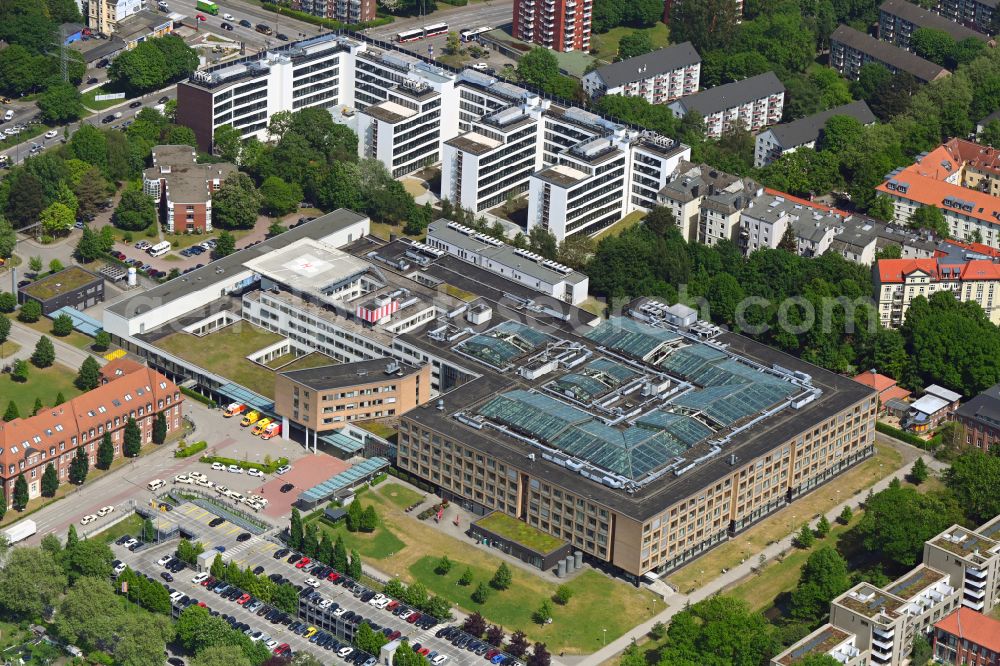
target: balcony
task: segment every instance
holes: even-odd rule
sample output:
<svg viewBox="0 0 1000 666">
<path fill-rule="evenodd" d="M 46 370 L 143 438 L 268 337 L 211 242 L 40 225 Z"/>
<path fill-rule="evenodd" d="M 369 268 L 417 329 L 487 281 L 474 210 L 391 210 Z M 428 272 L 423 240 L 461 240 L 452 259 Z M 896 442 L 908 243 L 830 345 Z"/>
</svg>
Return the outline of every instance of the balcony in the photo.
<svg viewBox="0 0 1000 666">
<path fill-rule="evenodd" d="M 985 590 L 979 589 L 978 590 L 965 587 L 964 593 L 966 597 L 971 597 L 977 600 L 982 600 L 985 596 Z"/>
<path fill-rule="evenodd" d="M 966 578 L 975 578 L 981 580 L 985 580 L 987 576 L 987 572 L 982 570 L 971 567 L 966 568 Z"/>
<path fill-rule="evenodd" d="M 894 636 L 894 627 L 891 626 L 887 628 L 877 626 L 873 626 L 873 634 L 882 638 L 891 640 Z"/>
</svg>

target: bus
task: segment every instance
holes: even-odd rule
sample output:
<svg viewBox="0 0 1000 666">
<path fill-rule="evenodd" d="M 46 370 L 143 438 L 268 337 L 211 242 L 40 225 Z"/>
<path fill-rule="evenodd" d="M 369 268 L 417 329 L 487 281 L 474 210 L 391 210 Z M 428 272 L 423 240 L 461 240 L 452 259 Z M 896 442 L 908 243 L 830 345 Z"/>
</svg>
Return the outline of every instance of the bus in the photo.
<svg viewBox="0 0 1000 666">
<path fill-rule="evenodd" d="M 464 42 L 468 42 L 474 40 L 479 35 L 493 30 L 493 28 L 489 26 L 483 26 L 478 28 L 465 30 L 460 33 L 461 41 Z"/>
<path fill-rule="evenodd" d="M 167 253 L 171 248 L 171 243 L 168 241 L 163 241 L 147 249 L 147 253 L 152 257 L 158 257 L 163 255 Z"/>
<path fill-rule="evenodd" d="M 413 30 L 409 30 L 397 33 L 396 37 L 396 41 L 401 43 L 413 41 L 420 39 L 424 36 L 423 29 L 415 29 Z"/>
<path fill-rule="evenodd" d="M 197 0 L 196 7 L 197 10 L 212 15 L 218 15 L 219 11 L 218 5 L 214 2 L 210 0 Z"/>
<path fill-rule="evenodd" d="M 445 23 L 441 23 L 428 26 L 423 26 L 423 37 L 427 38 L 447 34 L 448 30 L 448 25 Z"/>
</svg>

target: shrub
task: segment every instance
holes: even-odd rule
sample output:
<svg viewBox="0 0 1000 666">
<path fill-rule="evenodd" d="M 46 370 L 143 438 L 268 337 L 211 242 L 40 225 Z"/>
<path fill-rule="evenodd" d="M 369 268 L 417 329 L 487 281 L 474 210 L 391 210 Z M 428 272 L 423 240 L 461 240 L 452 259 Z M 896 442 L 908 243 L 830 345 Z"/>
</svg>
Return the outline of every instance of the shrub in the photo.
<svg viewBox="0 0 1000 666">
<path fill-rule="evenodd" d="M 273 474 L 274 471 L 288 463 L 288 458 L 282 457 L 269 464 L 258 463 L 217 456 L 202 456 L 199 461 L 205 463 L 209 463 L 218 462 L 225 465 L 235 465 L 243 469 L 256 469 L 268 474 Z"/>
<path fill-rule="evenodd" d="M 179 387 L 182 394 L 210 407 L 214 407 L 215 405 L 214 401 L 210 398 L 206 397 L 191 389 L 186 387 Z"/>
<path fill-rule="evenodd" d="M 174 456 L 176 458 L 185 458 L 205 450 L 208 446 L 206 441 L 199 441 L 179 448 L 175 451 Z"/>
</svg>

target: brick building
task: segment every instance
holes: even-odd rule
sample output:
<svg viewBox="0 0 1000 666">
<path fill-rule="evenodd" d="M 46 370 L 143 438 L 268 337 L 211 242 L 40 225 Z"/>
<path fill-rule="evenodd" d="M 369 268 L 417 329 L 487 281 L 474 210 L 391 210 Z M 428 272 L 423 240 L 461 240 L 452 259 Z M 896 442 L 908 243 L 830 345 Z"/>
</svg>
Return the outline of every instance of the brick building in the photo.
<svg viewBox="0 0 1000 666">
<path fill-rule="evenodd" d="M 1000 444 L 1000 384 L 995 384 L 959 407 L 955 412 L 955 419 L 964 426 L 963 441 L 965 445 L 987 450 Z"/>
<path fill-rule="evenodd" d="M 153 197 L 158 206 L 161 220 L 171 232 L 198 231 L 207 232 L 212 230 L 212 195 L 229 175 L 238 171 L 231 163 L 197 164 L 195 151 L 191 146 L 171 145 L 159 145 L 152 149 L 152 166 L 143 172 L 143 191 Z"/>
<path fill-rule="evenodd" d="M 933 642 L 933 652 L 936 662 L 947 664 L 975 666 L 1000 666 L 1000 622 L 968 608 L 960 608 L 934 625 Z"/>
<path fill-rule="evenodd" d="M 106 431 L 110 432 L 116 458 L 121 456 L 125 425 L 130 417 L 134 418 L 141 431 L 143 444 L 152 442 L 153 425 L 156 415 L 162 412 L 166 415 L 168 433 L 181 427 L 183 397 L 175 384 L 156 371 L 127 359 L 120 359 L 103 366 L 100 386 L 60 405 L 41 410 L 37 415 L 0 423 L 0 477 L 8 502 L 12 500 L 16 478 L 23 473 L 28 484 L 30 498 L 39 497 L 41 490 L 41 479 L 46 466 L 51 463 L 56 469 L 60 483 L 68 482 L 69 467 L 78 447 L 84 446 L 92 467 L 96 463 L 98 447 Z"/>
<path fill-rule="evenodd" d="M 513 36 L 524 41 L 535 43 L 553 50 L 560 51 L 588 50 L 590 46 L 592 7 L 592 0 L 515 0 L 513 12 Z"/>
</svg>

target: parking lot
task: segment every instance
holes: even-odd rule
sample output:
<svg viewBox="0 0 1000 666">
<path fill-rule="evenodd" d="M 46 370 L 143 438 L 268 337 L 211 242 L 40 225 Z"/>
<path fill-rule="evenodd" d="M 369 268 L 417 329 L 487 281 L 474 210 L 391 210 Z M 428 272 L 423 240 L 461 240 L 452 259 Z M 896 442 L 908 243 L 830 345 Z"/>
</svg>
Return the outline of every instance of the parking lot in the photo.
<svg viewBox="0 0 1000 666">
<path fill-rule="evenodd" d="M 197 535 L 207 550 L 224 548 L 224 558 L 232 560 L 242 568 L 263 568 L 263 575 L 278 573 L 294 585 L 302 587 L 311 576 L 287 562 L 287 556 L 275 560 L 274 555 L 282 546 L 263 537 L 253 536 L 242 542 L 236 540 L 245 529 L 226 521 L 214 527 L 209 524 L 217 517 L 214 513 L 191 503 L 184 503 L 167 514 L 186 533 Z M 400 632 L 401 636 L 448 657 L 445 666 L 482 666 L 487 663 L 482 657 L 455 647 L 446 641 L 435 637 L 435 633 L 445 625 L 440 624 L 430 629 L 420 629 L 385 610 L 379 610 L 362 601 L 339 584 L 322 581 L 316 591 L 324 598 L 368 619 L 373 623 Z M 246 610 L 234 602 L 219 598 L 205 588 L 191 582 L 194 572 L 187 569 L 175 575 L 171 586 L 206 603 L 210 608 L 231 615 L 257 629 L 264 630 L 280 642 L 287 642 L 294 651 L 308 650 L 331 664 L 343 661 L 290 631 L 287 627 L 270 623 Z M 158 579 L 164 569 L 155 563 L 164 555 L 176 549 L 176 539 L 166 543 L 131 552 L 118 545 L 112 546 L 116 556 L 135 570 Z"/>
</svg>

